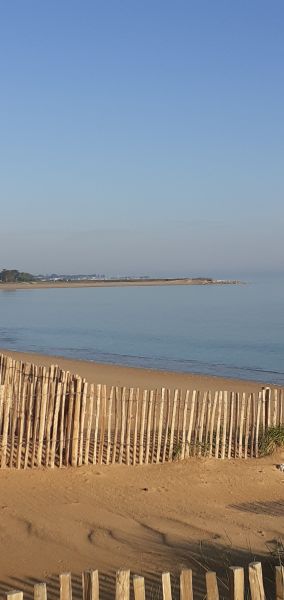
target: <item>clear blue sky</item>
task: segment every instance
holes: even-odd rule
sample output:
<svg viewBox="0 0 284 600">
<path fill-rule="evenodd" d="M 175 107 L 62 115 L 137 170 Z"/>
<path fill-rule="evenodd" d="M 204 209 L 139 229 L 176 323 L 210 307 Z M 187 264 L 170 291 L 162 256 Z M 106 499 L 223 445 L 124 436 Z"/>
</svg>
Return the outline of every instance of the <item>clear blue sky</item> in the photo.
<svg viewBox="0 0 284 600">
<path fill-rule="evenodd" d="M 227 275 L 248 271 L 283 269 L 284 192 L 284 0 L 82 0 L 2 0 L 0 7 L 0 117 L 1 121 L 0 164 L 1 229 L 0 242 L 0 267 L 16 267 L 34 272 L 104 272 L 108 274 L 130 273 Z"/>
</svg>

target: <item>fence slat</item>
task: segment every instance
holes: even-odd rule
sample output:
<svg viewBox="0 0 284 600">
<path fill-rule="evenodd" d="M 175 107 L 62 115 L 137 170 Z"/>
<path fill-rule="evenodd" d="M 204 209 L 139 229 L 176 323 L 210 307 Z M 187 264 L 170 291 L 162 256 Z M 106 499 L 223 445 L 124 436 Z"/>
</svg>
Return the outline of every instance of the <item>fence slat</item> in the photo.
<svg viewBox="0 0 284 600">
<path fill-rule="evenodd" d="M 139 405 L 139 396 L 140 392 L 139 388 L 136 389 L 135 402 L 135 421 L 134 428 L 133 449 L 133 465 L 137 464 L 136 463 L 137 456 L 137 445 L 138 425 Z"/>
<path fill-rule="evenodd" d="M 179 390 L 176 389 L 174 393 L 171 424 L 170 438 L 169 453 L 168 460 L 171 461 L 176 456 L 173 456 L 173 447 L 175 432 L 175 427 L 176 413 L 177 405 L 179 394 Z"/>
<path fill-rule="evenodd" d="M 72 600 L 72 586 L 71 573 L 62 573 L 64 574 L 60 574 L 59 578 L 60 582 L 60 600 Z"/>
<path fill-rule="evenodd" d="M 262 567 L 260 562 L 254 562 L 249 564 L 249 580 L 251 596 L 251 600 L 264 600 L 265 596 L 264 592 L 262 572 Z"/>
<path fill-rule="evenodd" d="M 229 584 L 230 600 L 244 600 L 244 569 L 240 567 L 229 567 Z"/>
<path fill-rule="evenodd" d="M 215 416 L 216 409 L 217 403 L 218 398 L 219 394 L 218 392 L 215 392 L 214 397 L 211 415 L 210 431 L 209 446 L 209 458 L 212 457 L 213 453 L 213 436 L 214 432 Z"/>
<path fill-rule="evenodd" d="M 192 570 L 190 569 L 184 569 L 181 571 L 180 578 L 180 600 L 193 600 L 192 578 Z"/>
<path fill-rule="evenodd" d="M 98 383 L 97 388 L 96 406 L 95 423 L 94 439 L 93 458 L 93 464 L 97 464 L 97 454 L 98 436 L 99 420 L 100 414 L 101 394 L 101 385 L 99 384 Z"/>
<path fill-rule="evenodd" d="M 86 570 L 82 575 L 82 582 L 83 600 L 99 600 L 99 575 L 97 570 Z"/>
<path fill-rule="evenodd" d="M 78 465 L 82 467 L 83 461 L 84 439 L 85 424 L 86 412 L 87 394 L 88 390 L 88 385 L 86 381 L 83 382 L 83 387 L 81 399 L 81 408 L 80 421 L 79 436 Z"/>
<path fill-rule="evenodd" d="M 142 407 L 141 416 L 140 430 L 139 447 L 139 464 L 143 464 L 144 448 L 144 440 L 145 422 L 146 408 L 147 398 L 147 394 L 148 394 L 147 390 L 144 390 L 143 393 Z"/>
<path fill-rule="evenodd" d="M 152 410 L 153 400 L 153 390 L 151 390 L 148 405 L 147 423 L 146 442 L 145 460 L 145 464 L 148 464 L 149 460 L 150 443 L 151 425 Z"/>
<path fill-rule="evenodd" d="M 90 442 L 91 434 L 92 421 L 93 417 L 94 397 L 94 386 L 93 383 L 90 387 L 90 391 L 89 398 L 87 414 L 86 438 L 85 448 L 84 459 L 84 463 L 85 465 L 89 463 Z"/>
<path fill-rule="evenodd" d="M 107 396 L 106 385 L 102 385 L 102 404 L 101 413 L 100 434 L 100 438 L 98 463 L 103 465 L 104 445 L 105 438 L 106 418 L 106 413 L 107 409 L 106 406 L 107 400 Z"/>
<path fill-rule="evenodd" d="M 126 388 L 124 387 L 122 388 L 121 399 L 121 416 L 120 437 L 119 459 L 118 461 L 120 465 L 123 462 L 124 450 L 125 435 L 126 425 L 126 418 L 127 414 L 126 405 Z"/>
<path fill-rule="evenodd" d="M 276 600 L 284 600 L 284 566 L 277 566 L 275 569 L 275 582 L 276 596 Z"/>
<path fill-rule="evenodd" d="M 219 593 L 216 573 L 212 571 L 207 571 L 206 574 L 206 584 L 207 600 L 219 600 Z"/>
<path fill-rule="evenodd" d="M 107 410 L 108 417 L 107 438 L 107 447 L 106 460 L 106 464 L 108 465 L 110 461 L 111 447 L 111 436 L 112 416 L 112 406 L 113 400 L 114 388 L 112 385 L 110 392 Z"/>
<path fill-rule="evenodd" d="M 129 600 L 130 596 L 130 571 L 128 570 L 119 570 L 116 574 L 116 586 L 115 599 L 118 600 Z"/>
<path fill-rule="evenodd" d="M 13 591 L 9 591 L 6 595 L 6 599 L 9 600 L 23 600 L 23 593 L 22 591 L 12 590 Z"/>
<path fill-rule="evenodd" d="M 114 413 L 115 417 L 115 424 L 114 437 L 113 448 L 112 459 L 112 463 L 113 465 L 116 461 L 117 449 L 118 431 L 119 425 L 118 414 L 119 404 L 118 387 L 115 387 L 115 397 L 114 395 L 115 403 L 115 409 Z"/>
<path fill-rule="evenodd" d="M 144 577 L 138 576 L 134 576 L 133 579 L 134 599 L 137 600 L 145 600 L 145 584 Z"/>
<path fill-rule="evenodd" d="M 45 583 L 39 583 L 34 585 L 34 600 L 47 600 L 47 588 Z"/>
<path fill-rule="evenodd" d="M 12 390 L 10 384 L 7 387 L 7 392 L 4 398 L 4 405 L 3 428 L 2 443 L 1 464 L 1 468 L 6 468 L 6 463 L 8 440 L 9 415 L 11 400 Z"/>
<path fill-rule="evenodd" d="M 252 402 L 251 394 L 249 394 L 247 398 L 246 416 L 245 429 L 245 437 L 244 454 L 244 458 L 247 459 L 248 455 L 249 434 L 250 430 L 250 424 L 251 404 L 251 400 Z"/>
<path fill-rule="evenodd" d="M 192 430 L 193 426 L 193 422 L 195 407 L 197 392 L 196 390 L 193 390 L 192 395 L 190 411 L 189 422 L 186 443 L 186 448 L 185 457 L 188 458 L 190 453 L 191 443 Z"/>
<path fill-rule="evenodd" d="M 126 464 L 130 466 L 130 449 L 131 435 L 132 413 L 133 397 L 134 393 L 134 389 L 130 387 L 129 394 L 127 412 L 127 417 L 126 438 Z"/>
<path fill-rule="evenodd" d="M 163 596 L 163 600 L 172 600 L 171 582 L 170 573 L 167 572 L 162 574 L 162 586 Z"/>
</svg>

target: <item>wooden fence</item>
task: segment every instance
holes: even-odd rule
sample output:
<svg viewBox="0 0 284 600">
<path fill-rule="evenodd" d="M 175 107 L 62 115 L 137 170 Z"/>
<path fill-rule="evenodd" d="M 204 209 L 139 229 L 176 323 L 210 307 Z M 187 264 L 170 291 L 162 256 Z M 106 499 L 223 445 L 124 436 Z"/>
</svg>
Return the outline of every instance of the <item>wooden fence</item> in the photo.
<svg viewBox="0 0 284 600">
<path fill-rule="evenodd" d="M 131 579 L 129 570 L 121 570 L 116 573 L 115 589 L 112 595 L 108 593 L 107 596 L 116 600 L 130 600 L 130 596 L 136 600 L 154 599 L 169 600 L 175 598 L 182 600 L 194 600 L 195 594 L 191 569 L 183 569 L 180 574 L 178 586 L 172 586 L 170 572 L 162 573 L 161 582 L 155 590 L 152 585 L 149 592 L 143 576 L 135 576 Z M 205 575 L 205 594 L 203 598 L 209 600 L 217 600 L 228 597 L 232 600 L 244 600 L 249 597 L 253 600 L 264 600 L 266 596 L 263 580 L 262 566 L 260 562 L 249 563 L 248 573 L 241 567 L 228 567 L 228 585 L 219 592 L 218 579 L 216 573 L 208 570 Z M 82 573 L 82 587 L 80 597 L 84 600 L 98 600 L 106 595 L 100 592 L 99 572 L 90 570 Z M 278 600 L 284 600 L 284 566 L 275 567 L 273 591 L 268 597 Z M 59 576 L 59 600 L 72 600 L 72 581 L 70 573 L 64 573 Z M 47 600 L 47 587 L 45 583 L 34 584 L 34 600 Z M 23 592 L 14 590 L 5 594 L 7 600 L 23 600 Z"/>
<path fill-rule="evenodd" d="M 265 388 L 258 393 L 210 392 L 188 391 L 162 389 L 152 390 L 89 384 L 80 377 L 63 371 L 56 365 L 47 368 L 12 360 L 9 356 L 0 355 L 0 468 L 11 467 L 21 468 L 47 466 L 47 467 L 89 464 L 138 464 L 161 463 L 195 456 L 222 458 L 246 458 L 259 456 L 262 439 L 268 428 L 284 425 L 284 390 Z"/>
</svg>

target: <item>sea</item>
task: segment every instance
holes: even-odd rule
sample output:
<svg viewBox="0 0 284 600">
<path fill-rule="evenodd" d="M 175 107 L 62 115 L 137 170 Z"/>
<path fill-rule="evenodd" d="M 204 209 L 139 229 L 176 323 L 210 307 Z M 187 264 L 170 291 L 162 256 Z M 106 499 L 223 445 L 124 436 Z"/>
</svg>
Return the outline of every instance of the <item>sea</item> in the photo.
<svg viewBox="0 0 284 600">
<path fill-rule="evenodd" d="M 203 374 L 260 381 L 284 385 L 284 277 L 279 277 L 252 280 L 240 285 L 218 285 L 126 287 L 5 290 L 0 290 L 0 347 L 9 350 L 33 352 L 98 362 L 179 372 Z"/>
</svg>

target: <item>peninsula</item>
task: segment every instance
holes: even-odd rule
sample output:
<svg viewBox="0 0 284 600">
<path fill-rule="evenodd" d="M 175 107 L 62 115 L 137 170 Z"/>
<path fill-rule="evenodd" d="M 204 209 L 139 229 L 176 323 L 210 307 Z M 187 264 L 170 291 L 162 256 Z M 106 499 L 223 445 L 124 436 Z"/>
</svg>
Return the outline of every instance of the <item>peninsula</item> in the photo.
<svg viewBox="0 0 284 600">
<path fill-rule="evenodd" d="M 242 283 L 237 280 L 203 278 L 199 278 L 106 278 L 94 279 L 83 278 L 79 279 L 69 278 L 41 279 L 35 278 L 28 281 L 0 281 L 0 290 L 29 289 L 66 288 L 108 287 L 119 287 L 142 286 L 162 286 L 185 285 L 236 285 Z"/>
</svg>

